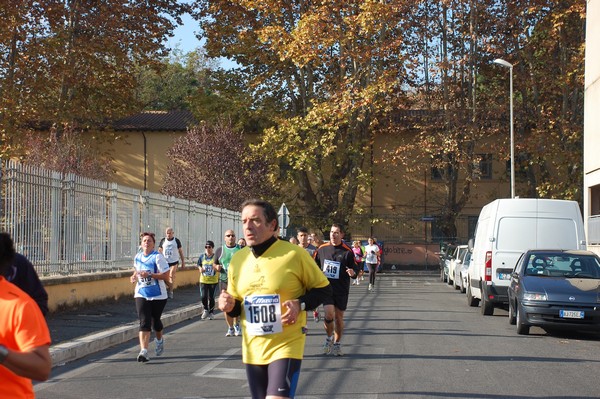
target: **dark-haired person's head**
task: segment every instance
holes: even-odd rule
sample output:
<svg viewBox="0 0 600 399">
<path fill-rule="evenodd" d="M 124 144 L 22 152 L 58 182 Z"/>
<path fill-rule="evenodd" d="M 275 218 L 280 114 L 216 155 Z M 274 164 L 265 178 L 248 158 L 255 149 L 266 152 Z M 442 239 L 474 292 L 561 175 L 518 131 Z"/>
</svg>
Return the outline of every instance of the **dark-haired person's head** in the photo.
<svg viewBox="0 0 600 399">
<path fill-rule="evenodd" d="M 244 235 L 249 246 L 253 246 L 264 242 L 271 238 L 278 229 L 277 213 L 272 205 L 266 201 L 258 199 L 252 199 L 244 202 L 241 208 L 243 228 L 244 228 Z"/>
<path fill-rule="evenodd" d="M 303 226 L 297 229 L 297 238 L 301 246 L 305 248 L 310 244 L 309 239 L 309 232 L 307 228 Z"/>
<path fill-rule="evenodd" d="M 309 230 L 306 227 L 302 226 L 297 229 L 298 234 L 299 233 L 305 233 L 307 235 L 309 234 Z"/>
<path fill-rule="evenodd" d="M 338 223 L 333 223 L 331 227 L 330 234 L 330 242 L 335 246 L 340 245 L 342 242 L 343 237 L 344 239 L 344 229 L 342 225 Z"/>
<path fill-rule="evenodd" d="M 142 232 L 140 235 L 141 240 L 143 241 L 145 237 L 149 237 L 153 242 L 154 243 L 156 242 L 155 235 L 154 233 L 150 232 Z"/>
<path fill-rule="evenodd" d="M 12 265 L 16 253 L 13 241 L 9 234 L 5 232 L 0 232 L 0 275 L 5 275 L 8 267 Z"/>
</svg>

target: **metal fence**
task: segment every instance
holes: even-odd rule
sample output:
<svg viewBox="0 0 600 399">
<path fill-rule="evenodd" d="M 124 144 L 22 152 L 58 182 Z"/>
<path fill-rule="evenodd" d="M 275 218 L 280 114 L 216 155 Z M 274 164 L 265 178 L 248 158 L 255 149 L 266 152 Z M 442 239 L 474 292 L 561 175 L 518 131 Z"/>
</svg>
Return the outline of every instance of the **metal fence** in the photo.
<svg viewBox="0 0 600 399">
<path fill-rule="evenodd" d="M 0 220 L 2 230 L 8 232 L 14 239 L 17 251 L 27 256 L 33 262 L 40 276 L 67 275 L 130 268 L 140 243 L 139 236 L 142 231 L 155 232 L 158 241 L 168 226 L 173 227 L 176 237 L 180 239 L 187 259 L 196 259 L 204 250 L 205 241 L 211 239 L 218 246 L 222 245 L 224 230 L 231 229 L 240 234 L 241 224 L 239 212 L 229 210 L 105 182 L 80 177 L 72 174 L 62 175 L 56 172 L 11 161 L 2 163 L 2 214 Z"/>
</svg>

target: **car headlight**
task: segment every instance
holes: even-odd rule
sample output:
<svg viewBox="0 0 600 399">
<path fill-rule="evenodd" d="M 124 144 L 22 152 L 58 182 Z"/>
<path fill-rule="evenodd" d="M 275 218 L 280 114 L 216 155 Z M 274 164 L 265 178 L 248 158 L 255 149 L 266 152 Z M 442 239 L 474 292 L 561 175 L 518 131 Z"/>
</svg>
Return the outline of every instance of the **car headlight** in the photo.
<svg viewBox="0 0 600 399">
<path fill-rule="evenodd" d="M 540 301 L 548 301 L 547 294 L 539 293 L 524 293 L 523 298 L 525 299 L 523 300 Z"/>
</svg>

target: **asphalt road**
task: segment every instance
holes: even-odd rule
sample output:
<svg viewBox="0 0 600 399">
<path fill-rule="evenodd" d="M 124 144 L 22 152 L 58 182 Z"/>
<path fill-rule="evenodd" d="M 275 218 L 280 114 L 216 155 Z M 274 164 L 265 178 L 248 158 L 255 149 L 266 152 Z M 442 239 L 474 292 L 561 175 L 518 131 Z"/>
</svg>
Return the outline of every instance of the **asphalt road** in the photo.
<svg viewBox="0 0 600 399">
<path fill-rule="evenodd" d="M 538 328 L 531 328 L 531 336 L 518 336 L 502 310 L 489 317 L 480 316 L 479 309 L 467 307 L 465 296 L 439 280 L 439 276 L 427 276 L 403 273 L 383 275 L 376 292 L 368 294 L 366 284 L 352 288 L 343 346 L 345 357 L 332 357 L 319 354 L 324 335 L 321 324 L 308 321 L 309 331 L 297 398 L 482 398 L 489 399 L 512 398 L 599 398 L 597 376 L 600 372 L 600 336 L 589 334 L 550 335 Z M 134 340 L 53 369 L 51 380 L 35 385 L 37 399 L 109 399 L 242 398 L 249 397 L 241 354 L 240 337 L 225 337 L 225 324 L 221 314 L 213 321 L 190 321 L 170 327 L 167 332 L 165 354 L 145 364 L 137 363 L 138 344 Z"/>
</svg>

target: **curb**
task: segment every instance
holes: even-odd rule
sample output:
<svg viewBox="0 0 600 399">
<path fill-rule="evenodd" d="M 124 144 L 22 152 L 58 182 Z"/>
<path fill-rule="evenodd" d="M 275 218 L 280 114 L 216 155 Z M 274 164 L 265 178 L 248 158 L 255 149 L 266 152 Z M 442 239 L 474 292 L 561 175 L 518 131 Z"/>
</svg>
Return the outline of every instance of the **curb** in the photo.
<svg viewBox="0 0 600 399">
<path fill-rule="evenodd" d="M 125 342 L 138 337 L 139 327 L 138 322 L 132 322 L 120 326 L 81 337 L 71 341 L 61 343 L 50 347 L 50 353 L 53 367 L 60 366 L 72 361 L 80 359 L 88 355 Z M 161 319 L 165 327 L 179 323 L 183 321 L 199 317 L 201 313 L 201 305 L 189 305 L 163 314 Z"/>
</svg>

